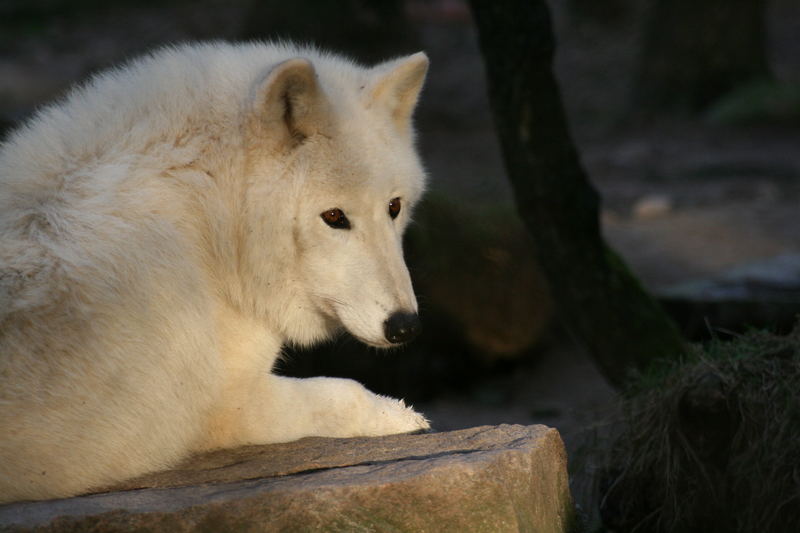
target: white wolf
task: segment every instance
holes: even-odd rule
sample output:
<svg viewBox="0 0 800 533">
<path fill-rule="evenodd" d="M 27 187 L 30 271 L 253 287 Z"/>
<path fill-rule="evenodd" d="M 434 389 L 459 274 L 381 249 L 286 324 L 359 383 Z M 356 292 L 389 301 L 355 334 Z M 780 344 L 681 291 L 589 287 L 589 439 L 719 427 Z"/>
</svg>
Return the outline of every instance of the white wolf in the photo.
<svg viewBox="0 0 800 533">
<path fill-rule="evenodd" d="M 352 380 L 328 378 L 294 379 L 270 374 L 283 344 L 310 345 L 342 327 L 367 344 L 378 347 L 394 346 L 413 337 L 418 329 L 417 305 L 401 248 L 401 237 L 424 186 L 424 172 L 415 151 L 411 117 L 428 65 L 423 52 L 366 69 L 333 55 L 287 45 L 209 43 L 168 48 L 101 75 L 35 115 L 0 147 L 0 501 L 70 496 L 174 464 L 193 452 L 245 444 L 287 441 L 306 436 L 371 436 L 427 429 L 427 420 L 398 400 L 375 395 Z"/>
</svg>

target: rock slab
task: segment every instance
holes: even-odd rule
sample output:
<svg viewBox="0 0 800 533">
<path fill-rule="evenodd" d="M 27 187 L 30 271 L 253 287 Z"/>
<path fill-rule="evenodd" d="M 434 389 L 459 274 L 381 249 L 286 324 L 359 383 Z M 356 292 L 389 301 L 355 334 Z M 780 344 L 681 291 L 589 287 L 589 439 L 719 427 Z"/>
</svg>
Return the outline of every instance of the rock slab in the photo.
<svg viewBox="0 0 800 533">
<path fill-rule="evenodd" d="M 786 331 L 791 330 L 800 314 L 800 253 L 786 253 L 768 259 L 740 265 L 723 272 L 712 278 L 687 282 L 660 291 L 658 295 L 662 303 L 679 323 L 690 338 L 698 338 L 709 332 L 709 328 L 740 330 L 744 327 L 763 327 Z"/>
<path fill-rule="evenodd" d="M 290 443 L 223 450 L 199 456 L 170 471 L 156 473 L 112 487 L 105 492 L 59 500 L 14 503 L 0 506 L 0 531 L 208 531 L 264 532 L 268 531 L 417 532 L 563 532 L 571 529 L 573 513 L 563 444 L 557 430 L 542 426 L 499 425 L 479 427 L 443 433 L 343 439 L 309 438 Z"/>
</svg>

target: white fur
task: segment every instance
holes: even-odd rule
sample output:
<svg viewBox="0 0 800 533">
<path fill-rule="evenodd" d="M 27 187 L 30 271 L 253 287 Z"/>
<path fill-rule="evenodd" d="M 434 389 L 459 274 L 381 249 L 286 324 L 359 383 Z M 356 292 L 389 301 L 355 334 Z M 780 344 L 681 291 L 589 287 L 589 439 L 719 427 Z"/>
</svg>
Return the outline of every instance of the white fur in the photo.
<svg viewBox="0 0 800 533">
<path fill-rule="evenodd" d="M 307 345 L 329 337 L 342 326 L 367 344 L 384 347 L 383 321 L 394 311 L 415 312 L 416 302 L 401 252 L 401 236 L 424 185 L 424 173 L 414 149 L 410 118 L 428 63 L 423 53 L 367 69 L 334 55 L 288 45 L 213 43 L 167 48 L 100 75 L 36 115 L 0 146 L 0 502 L 70 496 L 174 464 L 192 452 L 235 445 L 286 441 L 310 435 L 344 436 L 389 434 L 427 428 L 427 420 L 397 400 L 375 395 L 354 381 L 328 378 L 293 379 L 270 374 L 283 344 Z M 319 215 L 330 208 L 342 208 L 353 226 L 350 230 L 332 229 Z M 400 196 L 404 208 L 393 221 L 387 213 L 389 200 Z"/>
</svg>

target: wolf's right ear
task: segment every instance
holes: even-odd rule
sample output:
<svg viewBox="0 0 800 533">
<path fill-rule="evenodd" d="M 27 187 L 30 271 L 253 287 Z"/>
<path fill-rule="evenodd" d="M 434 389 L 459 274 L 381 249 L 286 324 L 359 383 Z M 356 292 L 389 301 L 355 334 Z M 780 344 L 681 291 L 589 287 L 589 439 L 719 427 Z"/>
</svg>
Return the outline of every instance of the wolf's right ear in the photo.
<svg viewBox="0 0 800 533">
<path fill-rule="evenodd" d="M 302 58 L 296 58 L 282 62 L 273 68 L 257 88 L 255 96 L 255 112 L 260 127 L 268 135 L 281 135 L 295 144 L 301 144 L 304 140 L 323 128 L 326 114 L 326 101 L 317 81 L 315 69 L 309 60 Z"/>
<path fill-rule="evenodd" d="M 376 108 L 380 107 L 387 111 L 400 131 L 408 131 L 413 110 L 416 104 L 426 76 L 429 61 L 424 51 L 409 56 L 387 62 L 373 67 L 374 79 L 366 89 L 367 101 L 367 106 Z"/>
</svg>

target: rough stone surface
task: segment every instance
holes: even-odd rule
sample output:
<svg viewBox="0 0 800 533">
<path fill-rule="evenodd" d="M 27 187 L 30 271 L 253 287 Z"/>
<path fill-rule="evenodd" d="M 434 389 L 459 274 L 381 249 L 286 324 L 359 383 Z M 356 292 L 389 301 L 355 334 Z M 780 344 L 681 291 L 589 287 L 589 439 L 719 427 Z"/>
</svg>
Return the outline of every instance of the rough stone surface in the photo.
<svg viewBox="0 0 800 533">
<path fill-rule="evenodd" d="M 239 531 L 456 532 L 481 531 L 490 532 L 525 531 L 546 533 L 568 531 L 572 521 L 572 504 L 569 490 L 564 447 L 557 431 L 543 426 L 500 425 L 479 427 L 443 433 L 347 439 L 309 438 L 290 443 L 225 450 L 199 456 L 171 471 L 156 473 L 111 488 L 106 492 L 60 500 L 16 503 L 0 506 L 0 531 Z"/>
</svg>

